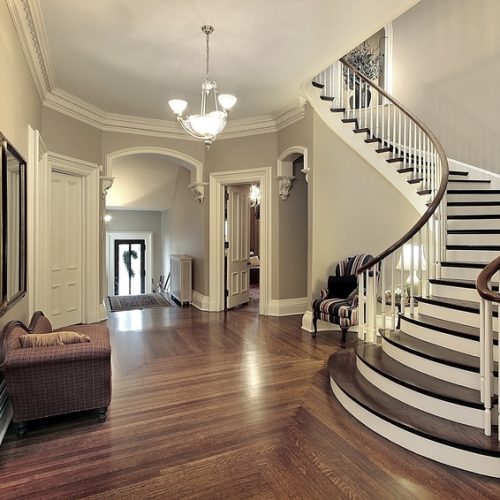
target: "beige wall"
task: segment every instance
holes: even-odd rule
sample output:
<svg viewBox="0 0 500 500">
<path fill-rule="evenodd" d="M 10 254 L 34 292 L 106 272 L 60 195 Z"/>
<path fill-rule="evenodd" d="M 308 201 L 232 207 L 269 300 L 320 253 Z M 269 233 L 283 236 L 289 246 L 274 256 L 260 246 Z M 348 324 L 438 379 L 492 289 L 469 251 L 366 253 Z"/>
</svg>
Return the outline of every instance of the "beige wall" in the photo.
<svg viewBox="0 0 500 500">
<path fill-rule="evenodd" d="M 1 63 L 0 92 L 2 99 L 0 107 L 0 130 L 23 156 L 27 161 L 28 157 L 28 123 L 34 129 L 41 129 L 41 104 L 27 65 L 13 24 L 5 1 L 0 1 L 0 59 Z M 0 320 L 0 328 L 9 321 L 15 319 L 28 322 L 28 307 L 26 297 L 8 311 Z M 28 169 L 32 167 L 28 164 Z"/>
<path fill-rule="evenodd" d="M 276 177 L 277 143 L 277 133 L 270 133 L 240 138 L 216 140 L 206 153 L 204 169 L 204 180 L 208 181 L 210 172 L 230 171 L 244 169 L 251 169 L 263 167 L 272 167 L 271 200 L 271 210 L 273 217 L 271 228 L 272 264 L 273 272 L 271 278 L 271 299 L 279 299 L 278 246 L 279 242 L 278 227 L 278 216 L 279 206 L 278 185 Z M 207 188 L 204 206 L 204 226 L 208 234 L 209 221 L 208 216 L 208 190 Z M 209 272 L 208 265 L 205 269 L 205 277 L 206 287 L 208 292 Z M 208 239 L 207 237 L 205 252 L 208 261 Z"/>
<path fill-rule="evenodd" d="M 279 276 L 279 296 L 281 300 L 294 298 L 307 297 L 307 285 L 308 237 L 307 231 L 308 227 L 307 218 L 308 214 L 307 207 L 308 186 L 306 182 L 304 174 L 300 171 L 303 167 L 303 159 L 299 158 L 294 163 L 293 174 L 295 178 L 287 200 L 279 199 L 279 266 L 278 270 Z"/>
<path fill-rule="evenodd" d="M 394 59 L 393 90 L 394 96 L 425 122 L 437 135 L 449 157 L 496 172 L 500 174 L 500 154 L 498 116 L 500 105 L 500 94 L 497 89 L 500 78 L 500 2 L 496 0 L 424 0 L 394 21 Z"/>
<path fill-rule="evenodd" d="M 361 253 L 369 253 L 376 255 L 402 236 L 418 218 L 417 212 L 392 185 L 326 126 L 319 116 L 314 115 L 314 162 L 309 178 L 312 211 L 312 285 L 313 295 L 318 295 L 321 288 L 325 287 L 328 275 L 333 273 L 336 263 L 351 255 Z"/>
<path fill-rule="evenodd" d="M 94 163 L 101 164 L 101 152 L 102 132 L 98 129 L 73 118 L 43 106 L 42 117 L 42 126 L 41 135 L 49 151 L 86 161 Z"/>
<path fill-rule="evenodd" d="M 163 262 L 161 250 L 162 246 L 161 224 L 162 212 L 154 211 L 128 210 L 107 210 L 106 212 L 113 218 L 106 225 L 106 232 L 152 232 L 152 274 L 151 278 L 157 283 L 161 274 L 164 274 L 163 267 Z"/>
<path fill-rule="evenodd" d="M 206 207 L 206 201 L 202 204 L 197 202 L 188 186 L 191 172 L 184 168 L 180 168 L 179 170 L 174 198 L 173 207 L 169 210 L 162 212 L 161 224 L 162 228 L 162 244 L 163 268 L 167 276 L 170 268 L 169 255 L 174 254 L 184 254 L 193 257 L 193 290 L 197 291 L 203 295 L 208 295 L 208 285 L 205 281 L 205 268 L 208 261 L 208 255 L 205 251 L 206 228 L 204 224 L 204 211 Z"/>
</svg>

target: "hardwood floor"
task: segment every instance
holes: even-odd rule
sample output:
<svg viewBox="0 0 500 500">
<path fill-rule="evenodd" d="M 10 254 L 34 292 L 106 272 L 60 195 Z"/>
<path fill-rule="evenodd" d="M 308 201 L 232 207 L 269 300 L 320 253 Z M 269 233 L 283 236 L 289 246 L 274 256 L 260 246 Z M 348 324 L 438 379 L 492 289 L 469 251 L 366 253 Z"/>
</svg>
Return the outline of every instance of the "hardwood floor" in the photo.
<svg viewBox="0 0 500 500">
<path fill-rule="evenodd" d="M 300 328 L 301 317 L 258 317 L 255 304 L 226 313 L 205 313 L 192 308 L 171 308 L 111 313 L 108 323 L 111 330 L 113 374 L 113 395 L 107 421 L 100 425 L 92 412 L 31 422 L 26 439 L 18 440 L 10 428 L 0 449 L 0 498 L 174 498 L 279 498 L 373 498 L 377 499 L 436 498 L 500 498 L 500 482 L 440 465 L 402 449 L 370 431 L 350 416 L 335 399 L 330 390 L 326 362 L 330 354 L 339 349 L 340 334 L 320 333 L 315 340 Z M 356 340 L 350 335 L 347 348 Z"/>
</svg>

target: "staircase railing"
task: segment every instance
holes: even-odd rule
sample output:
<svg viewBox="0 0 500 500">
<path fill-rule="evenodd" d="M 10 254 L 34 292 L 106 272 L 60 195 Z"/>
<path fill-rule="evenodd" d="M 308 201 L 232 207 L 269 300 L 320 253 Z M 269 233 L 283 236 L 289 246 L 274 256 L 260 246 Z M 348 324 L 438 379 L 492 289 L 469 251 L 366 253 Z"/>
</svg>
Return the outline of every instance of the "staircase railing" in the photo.
<svg viewBox="0 0 500 500">
<path fill-rule="evenodd" d="M 312 84 L 323 88 L 322 99 L 332 102 L 331 112 L 343 113 L 343 122 L 354 122 L 355 132 L 366 132 L 365 143 L 375 143 L 378 152 L 388 154 L 388 165 L 396 166 L 398 172 L 407 176 L 407 181 L 415 186 L 419 194 L 428 197 L 426 210 L 415 224 L 403 236 L 359 270 L 359 339 L 376 343 L 377 331 L 377 316 L 382 318 L 381 326 L 396 328 L 399 313 L 404 314 L 407 307 L 413 316 L 419 295 L 426 297 L 429 293 L 429 279 L 440 277 L 440 264 L 445 259 L 446 243 L 446 210 L 445 197 L 449 171 L 447 159 L 443 149 L 436 137 L 423 123 L 375 83 L 371 81 L 344 59 L 339 60 L 316 77 Z"/>
<path fill-rule="evenodd" d="M 491 435 L 491 426 L 492 418 L 491 411 L 493 406 L 494 388 L 494 371 L 493 367 L 494 351 L 493 328 L 493 310 L 496 308 L 498 319 L 498 304 L 500 304 L 500 294 L 491 289 L 492 278 L 500 269 L 500 256 L 489 264 L 480 272 L 476 281 L 476 287 L 480 296 L 480 366 L 481 388 L 481 400 L 484 404 L 485 410 L 484 426 L 486 435 Z M 500 376 L 499 378 L 497 393 L 500 397 Z M 498 351 L 498 359 L 500 362 L 500 342 L 497 347 Z M 498 276 L 496 282 L 500 284 Z M 500 431 L 497 438 L 500 440 Z"/>
</svg>

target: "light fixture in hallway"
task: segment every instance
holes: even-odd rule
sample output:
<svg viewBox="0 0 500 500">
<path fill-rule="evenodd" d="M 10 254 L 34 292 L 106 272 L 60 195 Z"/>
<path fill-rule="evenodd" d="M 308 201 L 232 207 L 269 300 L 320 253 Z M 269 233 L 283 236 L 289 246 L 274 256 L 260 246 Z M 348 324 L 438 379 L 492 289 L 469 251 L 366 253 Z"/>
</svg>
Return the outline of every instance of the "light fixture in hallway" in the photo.
<svg viewBox="0 0 500 500">
<path fill-rule="evenodd" d="M 201 109 L 200 114 L 190 115 L 186 118 L 181 117 L 188 105 L 187 101 L 179 99 L 173 99 L 169 101 L 169 105 L 176 116 L 178 121 L 187 132 L 194 137 L 203 140 L 208 148 L 225 126 L 229 110 L 233 107 L 237 100 L 235 96 L 228 94 L 222 94 L 217 97 L 217 86 L 216 82 L 209 79 L 209 36 L 214 30 L 213 26 L 205 25 L 200 28 L 206 36 L 206 68 L 205 79 L 201 86 Z M 212 92 L 216 109 L 210 112 L 206 113 L 206 101 Z M 218 102 L 222 109 L 219 111 Z"/>
</svg>

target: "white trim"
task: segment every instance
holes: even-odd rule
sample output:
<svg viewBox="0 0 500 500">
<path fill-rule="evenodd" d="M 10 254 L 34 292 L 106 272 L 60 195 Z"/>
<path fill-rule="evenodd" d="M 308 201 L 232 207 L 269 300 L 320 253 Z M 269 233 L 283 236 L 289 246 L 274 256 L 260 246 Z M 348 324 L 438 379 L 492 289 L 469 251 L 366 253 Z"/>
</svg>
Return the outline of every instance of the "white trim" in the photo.
<svg viewBox="0 0 500 500">
<path fill-rule="evenodd" d="M 138 239 L 145 240 L 146 247 L 145 256 L 145 293 L 151 293 L 152 265 L 152 240 L 153 236 L 152 232 L 128 231 L 106 231 L 106 275 L 108 296 L 112 296 L 115 295 L 114 290 L 114 250 L 113 252 L 115 240 L 120 239 Z"/>
<path fill-rule="evenodd" d="M 305 176 L 308 183 L 308 175 L 311 169 L 311 165 L 309 165 L 308 154 L 308 149 L 303 146 L 297 145 L 288 148 L 279 155 L 277 161 L 277 177 L 293 177 L 293 163 L 299 156 L 303 155 L 304 165 L 301 171 Z"/>
<path fill-rule="evenodd" d="M 192 300 L 191 304 L 198 309 L 204 311 L 209 311 L 209 305 L 210 301 L 208 296 L 203 295 L 197 291 L 193 290 L 192 293 Z"/>
<path fill-rule="evenodd" d="M 52 171 L 82 178 L 82 196 L 83 208 L 82 212 L 83 222 L 83 263 L 82 276 L 83 296 L 82 313 L 84 322 L 89 323 L 97 322 L 100 316 L 99 309 L 100 302 L 99 297 L 99 241 L 99 203 L 100 199 L 99 166 L 96 164 L 49 152 L 47 160 L 48 161 L 49 185 Z M 35 305 L 35 310 L 50 311 L 50 308 L 44 309 L 39 308 Z M 46 201 L 47 219 L 50 209 Z M 47 234 L 46 246 L 49 242 L 50 234 Z M 50 282 L 50 276 L 48 276 L 47 286 Z M 35 188 L 38 194 L 40 188 Z M 50 265 L 46 272 L 50 272 Z M 38 287 L 44 284 L 37 283 Z M 45 196 L 39 196 L 40 200 Z M 44 231 L 43 227 L 38 230 Z"/>
<path fill-rule="evenodd" d="M 392 23 L 388 23 L 384 28 L 385 36 L 385 46 L 384 69 L 384 89 L 388 94 L 392 95 L 393 81 L 393 28 Z"/>
<path fill-rule="evenodd" d="M 390 396 L 410 406 L 448 420 L 479 428 L 484 428 L 484 409 L 474 408 L 446 401 L 436 397 L 418 392 L 400 384 L 382 375 L 373 369 L 357 356 L 356 361 L 357 368 L 360 374 L 372 384 L 379 389 Z M 493 416 L 497 413 L 492 411 Z"/>
<path fill-rule="evenodd" d="M 431 440 L 397 426 L 377 416 L 354 401 L 336 384 L 330 376 L 330 384 L 335 396 L 345 409 L 359 421 L 373 431 L 392 442 L 415 453 L 436 461 L 464 470 L 493 477 L 500 478 L 500 458 L 464 450 Z"/>
<path fill-rule="evenodd" d="M 301 328 L 306 331 L 312 333 L 314 332 L 313 319 L 313 315 L 312 311 L 306 310 L 302 318 L 302 323 Z M 317 320 L 317 332 L 331 331 L 334 332 L 341 332 L 340 326 L 338 325 L 320 320 Z M 357 332 L 359 326 L 355 325 L 349 327 L 349 332 Z M 311 304 L 308 298 L 308 302 L 307 307 Z"/>
<path fill-rule="evenodd" d="M 105 175 L 112 178 L 112 167 L 114 160 L 131 155 L 148 154 L 154 154 L 167 157 L 175 163 L 191 171 L 192 183 L 202 183 L 203 179 L 203 163 L 199 160 L 179 151 L 163 147 L 149 146 L 141 146 L 122 149 L 111 152 L 105 155 L 104 168 Z"/>
<path fill-rule="evenodd" d="M 99 322 L 104 321 L 108 319 L 107 309 L 105 304 L 104 301 L 99 304 L 99 318 L 98 320 Z"/>
<path fill-rule="evenodd" d="M 260 290 L 259 313 L 263 315 L 268 315 L 268 302 L 271 297 L 271 279 L 272 273 L 271 250 L 272 220 L 271 213 L 272 209 L 271 202 L 271 178 L 272 171 L 271 167 L 263 167 L 259 168 L 224 172 L 215 172 L 210 174 L 209 183 L 210 194 L 209 199 L 209 294 L 210 300 L 209 311 L 224 311 L 224 285 L 223 281 L 224 259 L 224 244 L 223 240 L 224 228 L 224 186 L 234 184 L 259 183 L 262 195 L 261 205 L 260 254 Z"/>
<path fill-rule="evenodd" d="M 269 300 L 268 315 L 273 316 L 283 316 L 303 314 L 307 308 L 310 302 L 308 297 L 302 297 L 298 298 L 284 299 L 279 300 L 273 299 Z"/>
</svg>

